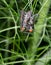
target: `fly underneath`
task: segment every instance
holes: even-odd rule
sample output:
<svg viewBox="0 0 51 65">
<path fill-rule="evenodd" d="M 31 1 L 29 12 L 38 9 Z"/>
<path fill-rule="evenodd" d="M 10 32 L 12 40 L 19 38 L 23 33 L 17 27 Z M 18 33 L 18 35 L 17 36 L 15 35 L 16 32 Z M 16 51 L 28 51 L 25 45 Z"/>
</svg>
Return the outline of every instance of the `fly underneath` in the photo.
<svg viewBox="0 0 51 65">
<path fill-rule="evenodd" d="M 21 26 L 20 24 L 21 28 L 20 26 L 21 32 L 31 32 L 29 33 L 33 32 L 34 26 L 34 16 L 31 11 L 25 12 L 26 11 L 21 11 L 21 17 L 20 22 L 21 20 Z"/>
</svg>

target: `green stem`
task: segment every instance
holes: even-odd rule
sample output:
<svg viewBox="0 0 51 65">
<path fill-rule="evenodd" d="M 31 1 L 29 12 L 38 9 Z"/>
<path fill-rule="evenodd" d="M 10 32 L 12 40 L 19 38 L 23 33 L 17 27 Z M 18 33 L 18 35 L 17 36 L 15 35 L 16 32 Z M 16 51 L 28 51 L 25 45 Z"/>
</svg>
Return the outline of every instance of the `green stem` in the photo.
<svg viewBox="0 0 51 65">
<path fill-rule="evenodd" d="M 46 22 L 46 18 L 49 8 L 50 4 L 50 0 L 42 0 L 46 2 L 43 2 L 43 4 L 39 12 L 39 16 L 38 21 L 35 26 L 35 30 L 33 34 L 33 39 L 32 41 L 31 39 L 32 43 L 31 42 L 28 50 L 28 59 L 36 60 L 34 58 L 34 57 L 37 50 L 37 46 L 39 41 L 41 37 L 42 31 L 44 27 L 40 25 L 44 25 Z M 33 63 L 34 62 L 30 62 L 25 65 L 32 65 Z M 38 32 L 39 32 L 39 33 L 38 34 Z"/>
</svg>

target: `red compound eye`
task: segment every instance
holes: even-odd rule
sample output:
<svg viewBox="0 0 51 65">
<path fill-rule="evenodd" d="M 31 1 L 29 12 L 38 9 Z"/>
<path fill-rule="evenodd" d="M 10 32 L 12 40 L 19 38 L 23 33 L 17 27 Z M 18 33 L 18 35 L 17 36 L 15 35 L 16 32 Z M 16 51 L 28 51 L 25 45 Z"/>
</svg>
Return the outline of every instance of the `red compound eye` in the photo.
<svg viewBox="0 0 51 65">
<path fill-rule="evenodd" d="M 24 31 L 26 29 L 23 27 L 22 26 L 21 31 Z"/>
<path fill-rule="evenodd" d="M 33 32 L 32 28 L 31 30 L 30 28 L 29 32 Z"/>
</svg>

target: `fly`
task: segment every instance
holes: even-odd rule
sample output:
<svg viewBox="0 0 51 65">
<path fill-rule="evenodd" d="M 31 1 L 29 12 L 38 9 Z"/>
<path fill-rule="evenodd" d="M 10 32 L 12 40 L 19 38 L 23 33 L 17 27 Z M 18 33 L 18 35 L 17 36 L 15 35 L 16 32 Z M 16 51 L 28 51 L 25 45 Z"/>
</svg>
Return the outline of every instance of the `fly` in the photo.
<svg viewBox="0 0 51 65">
<path fill-rule="evenodd" d="M 22 32 L 31 32 L 29 33 L 33 32 L 34 26 L 34 18 L 35 14 L 34 16 L 31 11 L 25 12 L 26 11 L 21 11 L 21 21 L 20 19 L 21 23 L 21 28 L 20 28 Z"/>
</svg>

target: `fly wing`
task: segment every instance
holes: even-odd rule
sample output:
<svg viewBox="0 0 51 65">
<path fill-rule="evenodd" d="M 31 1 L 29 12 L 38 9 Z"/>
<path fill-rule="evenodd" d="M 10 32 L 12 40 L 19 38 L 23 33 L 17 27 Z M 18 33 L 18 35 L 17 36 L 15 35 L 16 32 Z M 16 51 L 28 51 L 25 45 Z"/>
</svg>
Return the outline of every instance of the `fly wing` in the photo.
<svg viewBox="0 0 51 65">
<path fill-rule="evenodd" d="M 30 11 L 29 11 L 25 13 L 24 18 L 24 22 L 23 20 L 24 26 L 25 28 L 28 23 L 29 23 L 31 16 L 32 12 Z"/>
<path fill-rule="evenodd" d="M 38 18 L 39 15 L 37 14 L 33 15 L 32 17 L 34 21 L 34 24 Z"/>
<path fill-rule="evenodd" d="M 24 29 L 24 19 L 25 11 L 22 10 L 21 13 L 20 20 L 20 24 L 21 28 L 20 26 L 21 31 L 24 31 L 25 27 Z"/>
<path fill-rule="evenodd" d="M 26 12 L 22 10 L 21 12 L 20 21 L 20 26 L 23 26 L 24 17 L 25 13 Z"/>
<path fill-rule="evenodd" d="M 29 11 L 26 13 L 27 17 L 26 18 L 27 20 L 30 19 L 30 18 L 32 14 L 32 13 L 33 12 Z"/>
<path fill-rule="evenodd" d="M 20 21 L 22 25 L 24 15 L 24 11 L 21 11 Z"/>
</svg>

